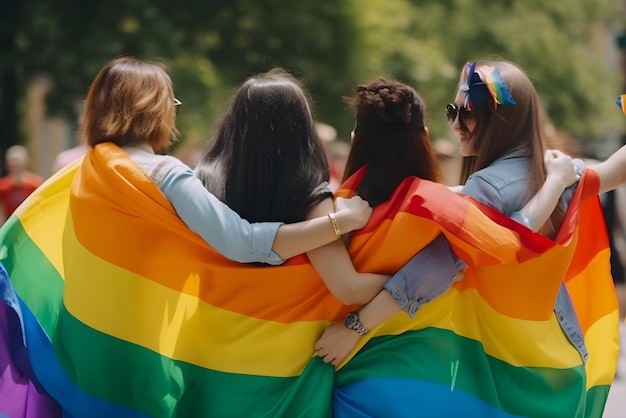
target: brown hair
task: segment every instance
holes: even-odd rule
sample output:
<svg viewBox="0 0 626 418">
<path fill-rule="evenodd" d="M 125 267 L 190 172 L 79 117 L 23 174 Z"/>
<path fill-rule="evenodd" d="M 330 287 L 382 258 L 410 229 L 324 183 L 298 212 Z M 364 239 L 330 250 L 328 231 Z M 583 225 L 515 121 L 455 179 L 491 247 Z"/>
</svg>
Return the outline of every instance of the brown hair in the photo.
<svg viewBox="0 0 626 418">
<path fill-rule="evenodd" d="M 103 142 L 112 142 L 119 146 L 130 146 L 148 143 L 155 150 L 169 146 L 176 138 L 178 132 L 175 125 L 174 97 L 171 80 L 163 65 L 159 63 L 144 61 L 134 57 L 124 56 L 112 60 L 102 68 L 90 86 L 81 123 L 87 142 L 92 147 Z"/>
<path fill-rule="evenodd" d="M 486 65 L 496 67 L 515 101 L 515 105 L 498 105 L 495 111 L 492 107 L 484 108 L 472 108 L 472 115 L 476 122 L 476 127 L 471 134 L 477 156 L 463 158 L 459 183 L 464 184 L 469 176 L 475 172 L 488 166 L 507 152 L 518 147 L 523 147 L 530 162 L 530 171 L 527 192 L 528 196 L 535 195 L 546 180 L 546 172 L 543 160 L 545 145 L 543 126 L 542 110 L 537 92 L 529 78 L 521 68 L 510 62 L 502 60 L 496 61 L 477 62 L 476 69 Z M 557 206 L 540 232 L 553 238 L 564 217 L 564 211 Z M 466 82 L 464 73 L 460 81 L 460 86 Z"/>
<path fill-rule="evenodd" d="M 364 165 L 368 165 L 366 172 L 356 192 L 373 205 L 377 205 L 387 200 L 401 181 L 408 177 L 413 176 L 436 182 L 440 176 L 437 160 L 432 150 L 424 123 L 425 103 L 413 88 L 399 81 L 382 77 L 357 87 L 356 96 L 343 99 L 356 109 L 356 123 L 352 148 L 346 164 L 344 180 L 353 174 Z"/>
<path fill-rule="evenodd" d="M 522 69 L 508 61 L 477 62 L 476 69 L 486 65 L 495 67 L 500 73 L 515 101 L 515 105 L 498 105 L 496 109 L 490 108 L 472 108 L 472 115 L 476 122 L 476 127 L 471 134 L 473 142 L 477 155 L 463 158 L 461 173 L 460 184 L 464 184 L 469 176 L 475 172 L 488 166 L 505 153 L 519 146 L 525 147 L 527 154 L 531 161 L 529 187 L 529 195 L 536 193 L 546 179 L 546 172 L 543 162 L 544 146 L 543 136 L 540 123 L 540 105 L 537 93 L 531 81 Z M 465 70 L 459 85 L 465 84 Z"/>
</svg>

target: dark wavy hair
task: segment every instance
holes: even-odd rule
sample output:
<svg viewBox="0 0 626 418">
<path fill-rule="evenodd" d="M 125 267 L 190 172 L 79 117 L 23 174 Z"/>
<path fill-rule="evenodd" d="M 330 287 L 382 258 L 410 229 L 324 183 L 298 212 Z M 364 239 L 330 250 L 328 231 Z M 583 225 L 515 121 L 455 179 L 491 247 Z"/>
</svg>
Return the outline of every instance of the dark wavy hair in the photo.
<svg viewBox="0 0 626 418">
<path fill-rule="evenodd" d="M 401 181 L 408 177 L 413 176 L 432 181 L 439 181 L 440 171 L 436 157 L 432 150 L 424 121 L 425 105 L 422 99 L 412 87 L 393 79 L 378 78 L 363 85 L 357 86 L 355 97 L 347 97 L 343 100 L 356 109 L 356 124 L 351 152 L 346 164 L 344 175 L 344 181 L 363 166 L 367 167 L 363 178 L 356 192 L 374 207 L 388 199 Z"/>
<path fill-rule="evenodd" d="M 290 223 L 306 219 L 307 213 L 324 198 L 332 197 L 332 192 L 322 186 L 329 181 L 329 170 L 327 160 L 321 143 L 317 136 L 312 115 L 309 96 L 299 81 L 284 70 L 278 68 L 265 73 L 251 77 L 237 90 L 225 114 L 219 123 L 211 140 L 203 151 L 195 172 L 210 191 L 250 222 L 279 221 Z"/>
</svg>

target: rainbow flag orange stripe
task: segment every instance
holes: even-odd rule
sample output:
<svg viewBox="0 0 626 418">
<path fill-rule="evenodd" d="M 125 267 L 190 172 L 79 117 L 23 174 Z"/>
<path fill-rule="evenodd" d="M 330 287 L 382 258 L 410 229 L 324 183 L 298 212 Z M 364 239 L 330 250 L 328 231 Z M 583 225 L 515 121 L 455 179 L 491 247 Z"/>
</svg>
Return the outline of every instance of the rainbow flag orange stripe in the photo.
<svg viewBox="0 0 626 418">
<path fill-rule="evenodd" d="M 0 230 L 4 275 L 0 273 L 5 313 L 7 361 L 21 376 L 0 385 L 0 399 L 12 399 L 0 412 L 14 416 L 37 416 L 31 404 L 38 403 L 50 416 L 85 417 L 311 417 L 346 416 L 346 408 L 374 417 L 370 403 L 388 396 L 394 405 L 382 405 L 386 416 L 407 416 L 399 408 L 423 405 L 424 411 L 439 402 L 464 409 L 466 416 L 522 416 L 534 406 L 557 416 L 600 416 L 616 366 L 617 307 L 611 286 L 598 286 L 589 294 L 586 273 L 595 268 L 596 282 L 608 280 L 608 246 L 578 239 L 586 230 L 584 219 L 598 209 L 596 199 L 584 199 L 584 190 L 594 190 L 594 175 L 586 175 L 568 214 L 570 221 L 555 243 L 529 231 L 502 216 L 439 185 L 408 178 L 389 201 L 376 209 L 369 225 L 353 238 L 350 250 L 359 270 L 393 273 L 441 231 L 470 263 L 466 276 L 441 297 L 424 307 L 412 321 L 402 313 L 366 336 L 359 352 L 336 372 L 314 356 L 313 343 L 327 324 L 341 319 L 352 307 L 342 305 L 329 293 L 304 255 L 277 267 L 242 265 L 224 259 L 185 227 L 160 191 L 118 147 L 103 143 L 88 153 L 83 162 L 60 172 L 32 195 Z M 561 271 L 575 299 L 581 297 L 580 313 L 591 354 L 585 368 L 577 353 L 558 332 L 552 309 Z M 597 227 L 601 217 L 586 226 Z"/>
</svg>

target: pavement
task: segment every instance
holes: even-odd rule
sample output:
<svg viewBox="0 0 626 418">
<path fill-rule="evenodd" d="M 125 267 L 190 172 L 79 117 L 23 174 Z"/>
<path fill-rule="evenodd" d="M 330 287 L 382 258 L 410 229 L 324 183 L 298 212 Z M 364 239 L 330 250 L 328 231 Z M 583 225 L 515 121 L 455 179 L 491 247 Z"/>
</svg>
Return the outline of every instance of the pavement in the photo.
<svg viewBox="0 0 626 418">
<path fill-rule="evenodd" d="M 620 325 L 620 357 L 618 363 L 618 368 L 616 377 L 611 387 L 605 408 L 603 418 L 626 418 L 626 323 L 622 322 Z"/>
</svg>

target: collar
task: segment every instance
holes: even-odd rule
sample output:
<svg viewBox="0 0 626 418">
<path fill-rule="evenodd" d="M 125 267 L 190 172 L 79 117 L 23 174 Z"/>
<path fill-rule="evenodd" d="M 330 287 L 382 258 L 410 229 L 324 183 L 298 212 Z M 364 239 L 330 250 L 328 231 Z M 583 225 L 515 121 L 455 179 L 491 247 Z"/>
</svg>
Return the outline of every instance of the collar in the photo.
<svg viewBox="0 0 626 418">
<path fill-rule="evenodd" d="M 121 147 L 128 153 L 132 153 L 141 152 L 148 153 L 154 155 L 155 153 L 151 146 L 148 144 L 141 144 L 139 145 L 133 146 Z"/>
</svg>

